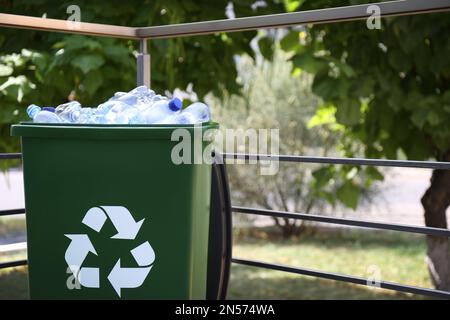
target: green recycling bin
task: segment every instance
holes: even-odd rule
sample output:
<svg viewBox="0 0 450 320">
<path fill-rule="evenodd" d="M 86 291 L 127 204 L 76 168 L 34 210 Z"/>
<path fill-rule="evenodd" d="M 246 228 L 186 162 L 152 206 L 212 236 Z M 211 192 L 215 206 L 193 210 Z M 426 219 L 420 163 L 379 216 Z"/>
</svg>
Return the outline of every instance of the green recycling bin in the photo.
<svg viewBox="0 0 450 320">
<path fill-rule="evenodd" d="M 201 139 L 209 131 L 219 126 L 211 121 L 200 126 L 186 125 L 133 126 L 129 125 L 49 125 L 24 123 L 12 126 L 12 135 L 21 137 L 22 141 L 27 227 L 30 297 L 34 299 L 205 299 L 206 291 L 211 165 L 201 156 L 211 148 L 210 139 Z M 177 155 L 185 159 L 182 164 L 172 158 Z"/>
</svg>

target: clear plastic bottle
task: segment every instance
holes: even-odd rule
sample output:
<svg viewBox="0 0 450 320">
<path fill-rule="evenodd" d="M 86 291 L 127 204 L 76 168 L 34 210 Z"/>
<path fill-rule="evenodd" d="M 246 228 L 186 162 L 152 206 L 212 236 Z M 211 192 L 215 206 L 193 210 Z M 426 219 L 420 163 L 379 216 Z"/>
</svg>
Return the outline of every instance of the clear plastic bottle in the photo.
<svg viewBox="0 0 450 320">
<path fill-rule="evenodd" d="M 137 112 L 137 108 L 120 101 L 115 101 L 111 102 L 106 102 L 103 107 L 104 110 L 98 113 L 100 114 L 106 110 L 109 110 L 104 115 L 106 123 L 117 124 L 128 124 L 130 118 L 134 116 Z"/>
<path fill-rule="evenodd" d="M 107 101 L 115 101 L 119 99 L 121 97 L 127 94 L 127 92 L 116 92 L 113 97 L 112 97 Z"/>
<path fill-rule="evenodd" d="M 96 113 L 100 115 L 106 115 L 111 109 L 115 104 L 116 102 L 116 100 L 111 100 L 111 99 L 99 105 L 96 110 Z"/>
<path fill-rule="evenodd" d="M 146 86 L 140 86 L 127 93 L 121 95 L 117 97 L 117 101 L 120 101 L 129 105 L 142 109 L 151 105 L 155 96 L 155 92 Z M 118 94 L 116 93 L 115 97 Z"/>
<path fill-rule="evenodd" d="M 82 124 L 85 123 L 95 123 L 96 118 L 95 117 L 95 109 L 88 107 L 84 107 L 86 108 L 81 108 L 79 118 L 78 116 L 77 122 Z"/>
<path fill-rule="evenodd" d="M 200 102 L 195 102 L 182 111 L 182 113 L 186 115 L 187 118 L 193 119 L 194 123 L 201 123 L 210 121 L 211 116 L 210 113 L 209 107 L 205 104 Z"/>
<path fill-rule="evenodd" d="M 55 110 L 56 115 L 57 115 L 61 118 L 63 122 L 72 123 L 77 123 L 81 114 L 82 107 L 80 103 L 77 101 L 72 101 L 67 103 L 59 105 Z"/>
<path fill-rule="evenodd" d="M 42 110 L 39 106 L 32 104 L 27 109 L 27 113 L 32 120 L 37 123 L 61 123 L 62 121 L 58 115 L 48 109 L 46 110 Z"/>
<path fill-rule="evenodd" d="M 146 124 L 156 124 L 161 123 L 168 119 L 171 116 L 178 112 L 182 108 L 182 104 L 181 99 L 175 98 L 169 101 L 165 100 L 161 100 L 156 102 L 142 114 L 142 118 Z"/>
<path fill-rule="evenodd" d="M 117 99 L 117 101 L 119 101 L 123 103 L 127 104 L 131 106 L 136 106 L 138 103 L 138 98 L 137 96 L 130 93 L 128 93 L 124 95 Z"/>
<path fill-rule="evenodd" d="M 206 122 L 210 120 L 210 112 L 208 106 L 202 103 L 197 102 L 192 104 L 184 110 L 181 110 L 182 106 L 181 100 L 177 98 L 169 99 L 162 95 L 157 94 L 152 90 L 145 86 L 140 86 L 128 92 L 117 92 L 107 101 L 101 104 L 96 108 L 83 108 L 79 102 L 73 101 L 59 105 L 56 109 L 52 107 L 40 107 L 36 105 L 30 105 L 27 111 L 30 117 L 36 122 L 46 122 L 92 124 L 191 124 Z"/>
<path fill-rule="evenodd" d="M 34 104 L 32 104 L 28 106 L 27 111 L 28 116 L 33 120 L 37 114 L 41 111 L 41 107 L 38 106 Z"/>
<path fill-rule="evenodd" d="M 53 107 L 42 107 L 42 110 L 49 111 L 55 113 L 56 109 Z"/>
<path fill-rule="evenodd" d="M 196 121 L 190 113 L 186 113 L 182 111 L 180 111 L 168 117 L 159 123 L 162 124 L 194 124 L 197 122 Z"/>
</svg>

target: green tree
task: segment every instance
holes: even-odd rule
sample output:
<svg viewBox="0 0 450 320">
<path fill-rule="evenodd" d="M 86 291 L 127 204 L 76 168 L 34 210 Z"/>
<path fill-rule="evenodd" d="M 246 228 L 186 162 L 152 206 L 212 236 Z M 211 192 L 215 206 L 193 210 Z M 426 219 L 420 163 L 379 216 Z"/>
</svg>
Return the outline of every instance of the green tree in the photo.
<svg viewBox="0 0 450 320">
<path fill-rule="evenodd" d="M 19 151 L 18 139 L 9 138 L 9 125 L 26 119 L 25 108 L 31 103 L 43 105 L 57 105 L 71 99 L 77 99 L 84 105 L 97 105 L 117 91 L 126 91 L 136 86 L 135 59 L 138 46 L 137 41 L 73 35 L 58 33 L 1 28 L 0 36 L 0 152 Z M 257 32 L 236 33 L 149 41 L 149 48 L 152 58 L 152 88 L 158 92 L 171 91 L 177 88 L 185 89 L 191 82 L 197 95 L 201 98 L 209 91 L 220 97 L 224 91 L 236 93 L 240 90 L 235 80 L 237 75 L 234 60 L 235 55 L 244 53 L 254 55 L 249 43 Z M 226 18 L 225 11 L 229 0 L 210 1 L 202 0 L 169 1 L 165 0 L 93 1 L 86 0 L 66 1 L 20 0 L 0 0 L 1 12 L 21 15 L 40 16 L 66 20 L 69 16 L 66 12 L 69 5 L 78 5 L 81 10 L 81 21 L 128 26 L 139 26 L 160 25 Z M 235 16 L 249 16 L 281 11 L 284 7 L 276 1 L 266 1 L 267 7 L 251 7 L 254 1 L 245 0 L 234 3 Z"/>
<path fill-rule="evenodd" d="M 364 142 L 366 156 L 372 158 L 404 158 L 420 160 L 431 159 L 450 162 L 450 62 L 448 58 L 450 50 L 450 20 L 448 14 L 427 14 L 423 15 L 383 19 L 381 30 L 368 30 L 365 21 L 319 25 L 291 31 L 282 40 L 283 49 L 292 53 L 291 59 L 295 67 L 314 73 L 313 92 L 323 98 L 326 103 L 319 111 L 334 116 L 338 123 L 343 125 L 348 142 L 345 147 L 347 157 L 355 154 L 354 141 Z M 424 208 L 426 225 L 430 227 L 447 228 L 446 211 L 450 204 L 450 171 L 433 170 L 430 186 L 421 199 Z M 427 236 L 427 264 L 434 284 L 439 289 L 450 290 L 450 255 L 448 237 Z M 348 1 L 317 0 L 313 1 L 289 1 L 292 10 L 307 10 L 348 4 Z M 362 1 L 350 1 L 354 4 Z"/>
<path fill-rule="evenodd" d="M 302 155 L 342 156 L 340 148 L 343 126 L 336 124 L 326 126 L 315 126 L 311 128 L 308 120 L 314 115 L 322 100 L 311 92 L 312 75 L 301 73 L 291 76 L 292 63 L 286 61 L 287 54 L 277 48 L 273 55 L 273 61 L 258 59 L 259 63 L 247 56 L 241 56 L 238 61 L 238 81 L 242 87 L 240 95 L 227 95 L 222 99 L 215 98 L 208 101 L 214 111 L 213 118 L 220 123 L 224 133 L 228 129 L 243 129 L 239 135 L 242 139 L 235 149 L 225 152 L 256 153 L 266 153 L 271 151 L 251 150 L 249 141 L 251 136 L 247 130 L 270 129 L 279 129 L 279 154 Z M 356 168 L 349 166 L 337 166 L 329 167 L 320 165 L 293 163 L 280 163 L 278 172 L 274 175 L 261 175 L 260 167 L 254 164 L 238 164 L 228 166 L 232 201 L 238 205 L 258 207 L 267 209 L 306 213 L 330 211 L 329 202 L 336 206 L 340 203 L 352 208 L 356 208 L 360 195 L 369 196 L 369 188 L 374 180 L 374 173 L 380 174 L 372 168 Z M 272 218 L 285 239 L 294 236 L 305 230 L 303 222 L 291 219 Z M 315 121 L 324 120 L 318 116 Z M 275 42 L 275 48 L 280 46 Z M 328 182 L 333 177 L 333 183 Z"/>
</svg>

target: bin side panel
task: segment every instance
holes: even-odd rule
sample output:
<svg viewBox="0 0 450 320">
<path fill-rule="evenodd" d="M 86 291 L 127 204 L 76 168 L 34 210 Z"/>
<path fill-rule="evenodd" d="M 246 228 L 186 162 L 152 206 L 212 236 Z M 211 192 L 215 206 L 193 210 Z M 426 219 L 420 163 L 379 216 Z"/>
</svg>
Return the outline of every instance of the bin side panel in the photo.
<svg viewBox="0 0 450 320">
<path fill-rule="evenodd" d="M 127 284 L 121 286 L 121 299 L 204 299 L 206 292 L 207 249 L 209 216 L 210 186 L 210 165 L 174 165 L 170 158 L 171 150 L 175 142 L 164 140 L 108 140 L 62 139 L 24 137 L 22 143 L 23 152 L 29 250 L 30 294 L 33 299 L 113 299 L 119 297 L 108 277 L 119 260 L 124 275 L 133 273 L 132 268 L 139 268 L 130 251 L 148 240 L 155 253 L 155 260 L 145 281 L 138 288 L 126 288 Z M 135 239 L 118 239 L 110 238 L 118 233 L 117 228 L 108 217 L 98 232 L 81 223 L 87 211 L 95 206 L 122 206 L 127 208 L 136 222 L 145 219 Z M 99 268 L 99 288 L 78 288 L 64 259 L 70 246 L 86 249 L 86 244 L 76 243 L 65 235 L 87 235 L 97 254 L 86 252 L 82 267 Z"/>
</svg>

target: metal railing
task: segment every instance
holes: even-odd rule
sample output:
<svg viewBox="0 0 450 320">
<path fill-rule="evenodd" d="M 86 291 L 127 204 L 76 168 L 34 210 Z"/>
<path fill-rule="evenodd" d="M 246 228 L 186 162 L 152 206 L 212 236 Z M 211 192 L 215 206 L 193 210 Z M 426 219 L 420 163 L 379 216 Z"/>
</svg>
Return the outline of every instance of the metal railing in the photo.
<svg viewBox="0 0 450 320">
<path fill-rule="evenodd" d="M 234 206 L 231 210 L 236 213 L 251 215 L 259 215 L 325 223 L 381 230 L 387 230 L 437 236 L 450 237 L 450 229 L 437 228 L 398 224 L 374 222 L 361 220 L 338 218 L 320 215 L 279 211 L 255 208 L 240 207 Z M 228 153 L 223 155 L 225 159 L 246 159 L 270 160 L 279 159 L 279 161 L 316 163 L 366 165 L 376 165 L 394 167 L 402 167 L 438 169 L 450 170 L 450 162 L 436 162 L 424 161 L 360 159 L 350 158 L 324 158 L 318 157 L 254 155 L 244 154 L 232 154 Z M 257 267 L 303 275 L 361 285 L 370 286 L 368 279 L 352 276 L 309 269 L 288 266 L 260 261 L 256 261 L 237 258 L 233 258 L 232 263 L 248 266 Z M 381 288 L 391 290 L 440 298 L 450 299 L 450 292 L 400 284 L 387 281 L 381 281 L 377 284 Z M 5 263 L 0 263 L 0 269 L 21 266 L 28 264 L 26 260 L 17 260 Z M 0 216 L 19 214 L 25 213 L 25 209 L 17 209 L 13 210 L 0 211 Z M 0 159 L 20 159 L 22 155 L 18 154 L 9 157 L 5 157 L 0 153 Z"/>
<path fill-rule="evenodd" d="M 254 30 L 265 28 L 279 28 L 288 26 L 362 20 L 366 19 L 372 15 L 370 7 L 375 4 L 380 8 L 380 17 L 420 14 L 434 12 L 450 11 L 450 0 L 397 0 L 322 9 L 280 14 L 267 15 L 210 21 L 146 27 L 130 27 L 81 22 L 74 22 L 56 19 L 42 18 L 0 13 L 0 27 L 16 28 L 97 36 L 132 39 L 140 41 L 140 52 L 137 57 L 137 84 L 150 86 L 150 55 L 147 49 L 146 39 L 159 39 L 177 37 L 212 34 L 220 32 L 232 32 Z"/>
<path fill-rule="evenodd" d="M 134 39 L 140 41 L 140 53 L 137 58 L 137 83 L 150 85 L 149 62 L 150 57 L 147 51 L 146 40 L 208 34 L 220 32 L 231 32 L 282 27 L 305 24 L 329 23 L 367 19 L 371 14 L 368 6 L 376 4 L 380 9 L 382 17 L 406 15 L 446 11 L 450 11 L 450 0 L 400 0 L 308 11 L 213 21 L 189 23 L 173 25 L 137 28 L 80 22 L 75 25 L 64 20 L 37 18 L 0 13 L 0 26 L 56 32 Z M 243 214 L 252 214 L 312 221 L 358 227 L 406 232 L 449 237 L 450 230 L 446 229 L 374 222 L 289 212 L 268 210 L 254 208 L 232 207 L 233 212 Z M 279 155 L 224 154 L 225 159 L 247 159 L 272 160 L 276 159 L 286 162 L 291 162 L 325 164 L 341 164 L 420 168 L 450 170 L 450 163 L 446 162 L 414 161 L 312 157 Z M 362 285 L 368 285 L 368 280 L 363 278 L 263 262 L 232 258 L 232 263 L 281 271 Z M 449 299 L 450 292 L 417 287 L 383 281 L 379 284 L 381 288 L 410 293 Z M 0 269 L 26 265 L 27 260 L 17 260 L 0 264 Z M 16 153 L 0 154 L 0 160 L 13 159 L 21 159 L 21 154 Z M 12 215 L 25 213 L 25 209 L 0 211 L 0 216 Z"/>
<path fill-rule="evenodd" d="M 240 207 L 232 206 L 232 212 L 250 215 L 259 215 L 300 220 L 342 225 L 356 227 L 414 233 L 428 235 L 450 237 L 450 230 L 448 229 L 378 222 L 350 219 L 338 218 L 320 215 L 271 210 L 255 208 Z M 343 164 L 396 167 L 419 168 L 450 170 L 450 162 L 415 161 L 401 160 L 364 159 L 350 158 L 336 158 L 293 156 L 280 155 L 244 154 L 235 154 L 229 153 L 224 155 L 224 159 L 265 160 L 275 160 L 287 162 L 309 163 L 322 164 Z M 372 285 L 367 281 L 369 280 L 364 278 L 345 275 L 302 268 L 296 268 L 288 266 L 257 261 L 233 258 L 232 262 L 238 264 L 275 270 L 333 280 L 368 286 Z M 377 284 L 381 288 L 409 293 L 441 298 L 450 299 L 450 292 L 406 285 L 385 281 L 381 281 Z"/>
<path fill-rule="evenodd" d="M 289 13 L 267 15 L 210 21 L 146 27 L 130 27 L 81 22 L 74 23 L 63 20 L 6 14 L 0 14 L 0 26 L 6 27 L 68 33 L 133 39 L 137 40 L 148 39 L 154 39 L 211 34 L 219 32 L 231 32 L 262 29 L 267 28 L 277 28 L 298 25 L 341 22 L 366 19 L 373 14 L 367 9 L 375 3 L 380 9 L 381 17 L 417 14 L 446 11 L 450 10 L 450 4 L 448 0 L 397 0 L 330 8 Z"/>
<path fill-rule="evenodd" d="M 5 262 L 1 262 L 0 265 L 0 270 L 6 268 L 10 268 L 14 267 L 27 265 L 27 260 L 25 259 L 20 259 L 22 260 L 17 260 Z M 25 214 L 25 208 L 22 208 L 18 209 L 14 209 L 4 210 L 0 211 L 0 217 L 6 216 L 10 216 L 22 214 Z M 22 158 L 22 154 L 20 153 L 0 153 L 0 160 L 15 159 L 20 159 Z"/>
</svg>

